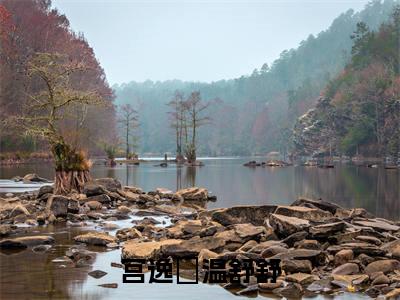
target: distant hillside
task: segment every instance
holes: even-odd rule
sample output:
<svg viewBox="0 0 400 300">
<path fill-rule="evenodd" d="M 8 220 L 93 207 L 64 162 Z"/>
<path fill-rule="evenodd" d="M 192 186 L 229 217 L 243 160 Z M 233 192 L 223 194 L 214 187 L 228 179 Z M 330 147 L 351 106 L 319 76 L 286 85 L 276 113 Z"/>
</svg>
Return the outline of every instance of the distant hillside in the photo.
<svg viewBox="0 0 400 300">
<path fill-rule="evenodd" d="M 370 2 L 362 11 L 355 13 L 351 9 L 335 19 L 330 27 L 316 36 L 311 35 L 300 44 L 298 48 L 283 51 L 278 59 L 270 66 L 264 65 L 250 75 L 231 80 L 223 80 L 211 83 L 185 82 L 174 80 L 162 82 L 147 81 L 143 83 L 132 82 L 125 84 L 114 86 L 117 104 L 131 103 L 139 110 L 141 127 L 140 152 L 159 152 L 174 151 L 174 135 L 172 130 L 168 128 L 167 106 L 165 105 L 172 97 L 176 89 L 188 94 L 193 90 L 199 90 L 204 100 L 219 99 L 209 110 L 213 123 L 206 129 L 201 130 L 199 140 L 199 154 L 222 155 L 263 153 L 274 150 L 283 151 L 290 151 L 291 132 L 296 119 L 314 105 L 321 91 L 331 79 L 336 77 L 351 57 L 352 41 L 349 36 L 357 29 L 356 24 L 361 21 L 366 23 L 371 30 L 375 30 L 387 20 L 394 6 L 399 1 L 387 0 Z"/>
<path fill-rule="evenodd" d="M 307 155 L 316 154 L 328 155 L 328 153 L 353 155 L 358 154 L 378 157 L 387 156 L 398 157 L 400 146 L 400 68 L 399 60 L 400 46 L 400 5 L 393 10 L 391 20 L 383 24 L 376 31 L 369 29 L 365 23 L 358 24 L 357 30 L 353 36 L 354 42 L 351 59 L 343 72 L 329 83 L 316 107 L 300 118 L 295 127 L 294 133 L 295 151 L 299 154 Z"/>
</svg>

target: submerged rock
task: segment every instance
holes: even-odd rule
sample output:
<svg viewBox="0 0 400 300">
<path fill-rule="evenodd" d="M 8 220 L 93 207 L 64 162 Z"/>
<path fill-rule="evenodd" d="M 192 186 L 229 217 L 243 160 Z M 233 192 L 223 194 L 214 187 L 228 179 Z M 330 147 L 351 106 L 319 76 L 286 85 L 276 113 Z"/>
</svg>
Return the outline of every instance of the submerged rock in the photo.
<svg viewBox="0 0 400 300">
<path fill-rule="evenodd" d="M 44 244 L 51 244 L 55 242 L 54 238 L 50 236 L 40 235 L 36 236 L 30 236 L 18 237 L 11 239 L 0 240 L 0 248 L 3 249 L 24 248 Z"/>
</svg>

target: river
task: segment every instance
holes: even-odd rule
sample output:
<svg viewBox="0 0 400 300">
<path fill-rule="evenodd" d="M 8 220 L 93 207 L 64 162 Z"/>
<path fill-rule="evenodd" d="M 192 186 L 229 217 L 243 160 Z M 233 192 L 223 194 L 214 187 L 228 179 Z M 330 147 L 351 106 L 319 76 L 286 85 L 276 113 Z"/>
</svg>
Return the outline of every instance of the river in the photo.
<svg viewBox="0 0 400 300">
<path fill-rule="evenodd" d="M 291 166 L 283 168 L 258 167 L 254 168 L 243 167 L 243 163 L 248 161 L 252 158 L 231 158 L 227 159 L 203 159 L 205 166 L 197 168 L 177 167 L 171 163 L 167 168 L 155 167 L 155 162 L 148 162 L 135 166 L 118 165 L 113 168 L 100 165 L 93 166 L 92 173 L 93 177 L 115 177 L 125 185 L 136 185 L 148 191 L 160 186 L 173 190 L 190 186 L 202 186 L 207 188 L 218 198 L 216 202 L 210 202 L 208 208 L 250 204 L 290 204 L 299 196 L 318 198 L 334 202 L 344 207 L 361 207 L 378 216 L 396 220 L 400 220 L 400 179 L 399 170 L 386 170 L 382 168 L 368 168 L 345 164 L 338 164 L 332 169 L 311 168 L 300 166 Z M 75 268 L 65 263 L 54 263 L 53 259 L 61 257 L 70 246 L 74 244 L 72 238 L 80 232 L 93 229 L 94 224 L 90 224 L 86 227 L 52 226 L 27 228 L 26 235 L 43 233 L 50 234 L 56 239 L 56 243 L 49 251 L 42 253 L 35 253 L 30 249 L 19 252 L 0 252 L 0 299 L 181 299 L 183 294 L 188 299 L 204 299 L 210 296 L 217 299 L 248 298 L 235 296 L 217 285 L 177 285 L 175 276 L 173 284 L 135 284 L 122 284 L 122 269 L 111 267 L 111 262 L 120 262 L 120 250 L 107 250 L 97 247 L 88 248 L 97 252 L 93 265 L 89 267 Z M 53 170 L 51 165 L 43 164 L 0 167 L 0 179 L 8 179 L 17 175 L 21 176 L 33 172 L 43 177 L 53 178 Z M 100 279 L 95 279 L 87 275 L 90 270 L 101 269 L 109 274 Z M 359 295 L 341 294 L 334 299 L 369 299 Z M 118 283 L 118 288 L 110 289 L 97 286 L 104 283 Z M 130 227 L 128 221 L 114 221 L 121 227 Z M 264 299 L 269 296 L 260 294 L 257 298 Z M 321 296 L 313 299 L 326 299 Z"/>
</svg>

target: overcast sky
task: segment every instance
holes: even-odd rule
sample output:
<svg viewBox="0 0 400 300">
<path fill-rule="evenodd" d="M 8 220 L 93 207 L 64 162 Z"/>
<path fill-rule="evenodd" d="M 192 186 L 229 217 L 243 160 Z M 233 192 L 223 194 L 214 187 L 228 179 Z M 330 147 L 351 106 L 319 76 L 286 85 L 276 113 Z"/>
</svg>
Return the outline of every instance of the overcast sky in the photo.
<svg viewBox="0 0 400 300">
<path fill-rule="evenodd" d="M 334 18 L 351 8 L 356 11 L 361 10 L 368 1 L 335 1 L 317 0 L 313 1 L 245 0 L 240 1 L 212 0 L 197 1 L 189 0 L 162 1 L 142 0 L 53 0 L 53 6 L 67 16 L 74 31 L 83 32 L 105 71 L 110 84 L 134 81 L 178 79 L 200 81 L 213 81 L 238 77 L 248 74 L 266 62 L 271 64 L 283 50 L 295 47 L 311 33 L 315 34 L 329 27 Z"/>
</svg>

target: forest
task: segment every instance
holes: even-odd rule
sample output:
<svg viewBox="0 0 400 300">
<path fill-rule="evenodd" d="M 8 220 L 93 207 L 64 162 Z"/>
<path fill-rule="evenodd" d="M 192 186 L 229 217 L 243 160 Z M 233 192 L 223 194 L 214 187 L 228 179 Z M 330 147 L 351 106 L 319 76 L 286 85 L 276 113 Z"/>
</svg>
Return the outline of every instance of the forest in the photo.
<svg viewBox="0 0 400 300">
<path fill-rule="evenodd" d="M 115 91 L 117 104 L 132 103 L 140 112 L 140 152 L 154 153 L 175 152 L 174 129 L 163 126 L 168 120 L 168 103 L 174 96 L 177 89 L 186 97 L 194 90 L 200 91 L 203 99 L 214 102 L 209 111 L 210 122 L 206 130 L 199 131 L 199 152 L 203 155 L 239 155 L 264 154 L 270 151 L 290 152 L 294 150 L 293 129 L 297 119 L 316 104 L 320 95 L 324 90 L 327 84 L 337 76 L 351 59 L 353 42 L 352 35 L 357 29 L 357 23 L 364 22 L 370 30 L 377 30 L 381 24 L 389 19 L 396 1 L 372 1 L 361 11 L 356 13 L 351 9 L 336 18 L 328 29 L 315 36 L 311 35 L 299 44 L 298 48 L 283 51 L 278 59 L 271 65 L 264 64 L 249 75 L 244 75 L 239 78 L 208 83 L 173 80 L 161 82 L 146 81 L 141 83 L 133 82 L 112 86 Z"/>
<path fill-rule="evenodd" d="M 115 97 L 114 92 L 108 84 L 104 71 L 95 56 L 94 52 L 83 35 L 74 33 L 70 28 L 68 19 L 51 6 L 51 0 L 32 0 L 24 1 L 2 0 L 0 4 L 0 39 L 1 43 L 0 60 L 1 65 L 0 80 L 0 119 L 3 121 L 11 116 L 22 115 L 32 100 L 31 96 L 36 94 L 43 86 L 42 79 L 29 73 L 29 66 L 39 53 L 55 54 L 59 55 L 72 64 L 84 64 L 84 69 L 78 70 L 68 78 L 69 88 L 75 91 L 84 92 L 94 91 L 110 105 L 97 106 L 77 104 L 62 113 L 68 116 L 57 124 L 67 140 L 77 148 L 83 147 L 93 154 L 103 154 L 103 143 L 112 141 L 116 135 L 116 115 L 113 103 Z M 0 153 L 13 152 L 16 156 L 32 152 L 46 156 L 47 145 L 45 140 L 39 138 L 31 132 L 20 126 L 7 126 L 1 121 L 0 136 Z"/>
<path fill-rule="evenodd" d="M 315 108 L 300 118 L 296 125 L 294 138 L 296 151 L 300 154 L 305 155 L 319 154 L 325 156 L 334 154 L 361 155 L 372 157 L 388 157 L 397 158 L 400 150 L 400 83 L 399 52 L 400 30 L 400 6 L 393 10 L 391 19 L 387 22 L 383 23 L 378 30 L 373 31 L 364 23 L 357 23 L 357 29 L 352 37 L 354 41 L 351 60 L 342 72 L 334 79 L 329 82 Z"/>
<path fill-rule="evenodd" d="M 67 17 L 53 8 L 50 0 L 28 0 L 22 1 L 0 0 L 0 37 L 2 46 L 0 50 L 0 116 L 2 120 L 24 113 L 29 107 L 28 102 L 44 87 L 41 78 L 30 74 L 29 66 L 38 53 L 61 55 L 72 63 L 85 63 L 85 70 L 79 70 L 68 77 L 69 88 L 84 93 L 94 92 L 105 101 L 102 105 L 71 105 L 57 125 L 68 143 L 74 148 L 86 150 L 90 155 L 129 156 L 133 153 L 150 154 L 177 153 L 176 127 L 171 119 L 171 104 L 177 92 L 185 99 L 198 92 L 206 103 L 210 104 L 207 110 L 207 123 L 196 133 L 197 155 L 243 155 L 264 154 L 271 151 L 309 155 L 326 150 L 327 146 L 316 145 L 302 140 L 297 119 L 320 102 L 320 96 L 324 95 L 335 103 L 335 113 L 342 116 L 361 108 L 355 106 L 355 99 L 375 88 L 371 74 L 380 74 L 391 82 L 396 82 L 395 60 L 389 68 L 384 60 L 386 56 L 395 57 L 397 49 L 393 39 L 386 43 L 387 35 L 395 34 L 387 28 L 390 17 L 397 2 L 393 0 L 371 1 L 360 13 L 349 10 L 336 18 L 329 28 L 315 36 L 310 35 L 295 49 L 285 50 L 270 66 L 265 63 L 249 75 L 209 83 L 172 80 L 161 82 L 130 82 L 110 87 L 100 63 L 83 35 L 75 33 L 70 27 Z M 338 121 L 343 128 L 337 128 L 325 136 L 337 136 L 334 141 L 330 140 L 328 148 L 338 154 L 348 154 L 363 153 L 378 156 L 396 152 L 398 145 L 390 138 L 394 115 L 388 118 L 382 114 L 390 108 L 379 102 L 379 116 L 373 114 L 373 106 L 365 108 L 369 112 L 344 122 Z M 0 152 L 21 155 L 28 153 L 46 156 L 47 142 L 22 126 L 8 126 L 7 122 L 0 122 Z M 395 86 L 391 83 L 384 87 L 382 93 L 395 93 Z M 364 89 L 355 84 L 357 80 L 365 82 Z M 376 48 L 383 43 L 385 48 Z M 381 94 L 375 94 L 377 100 Z M 369 79 L 367 83 L 362 76 Z"/>
</svg>

